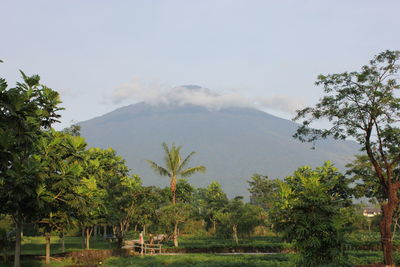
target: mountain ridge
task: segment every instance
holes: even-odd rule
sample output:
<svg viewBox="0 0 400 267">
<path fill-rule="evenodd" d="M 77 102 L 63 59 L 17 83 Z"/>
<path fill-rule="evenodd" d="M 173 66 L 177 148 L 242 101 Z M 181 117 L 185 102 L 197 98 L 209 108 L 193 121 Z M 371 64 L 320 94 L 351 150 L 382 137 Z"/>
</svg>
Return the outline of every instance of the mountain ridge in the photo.
<svg viewBox="0 0 400 267">
<path fill-rule="evenodd" d="M 144 159 L 149 159 L 162 164 L 163 154 L 161 143 L 182 145 L 183 156 L 192 151 L 197 151 L 190 165 L 204 165 L 208 168 L 206 174 L 197 174 L 188 180 L 196 186 L 205 186 L 214 180 L 219 182 L 230 196 L 242 195 L 248 197 L 247 182 L 253 173 L 258 173 L 275 178 L 283 178 L 291 173 L 300 166 L 306 165 L 317 166 L 322 165 L 324 161 L 330 160 L 340 169 L 344 169 L 345 164 L 349 162 L 358 149 L 358 144 L 352 141 L 339 141 L 329 140 L 321 141 L 313 151 L 310 144 L 304 144 L 292 138 L 298 124 L 253 108 L 237 107 L 214 109 L 193 105 L 174 106 L 170 105 L 152 105 L 141 102 L 136 104 L 125 106 L 93 119 L 78 123 L 82 128 L 82 136 L 86 138 L 89 146 L 112 147 L 122 156 L 126 159 L 128 166 L 143 179 L 144 184 L 164 186 L 168 185 L 168 179 L 162 178 L 152 171 Z"/>
</svg>

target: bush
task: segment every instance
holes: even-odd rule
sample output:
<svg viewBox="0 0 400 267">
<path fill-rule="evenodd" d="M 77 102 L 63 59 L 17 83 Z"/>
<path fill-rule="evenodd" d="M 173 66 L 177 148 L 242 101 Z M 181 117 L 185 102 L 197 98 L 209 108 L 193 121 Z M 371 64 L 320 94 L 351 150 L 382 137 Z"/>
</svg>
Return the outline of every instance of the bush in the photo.
<svg viewBox="0 0 400 267">
<path fill-rule="evenodd" d="M 323 166 L 313 170 L 309 167 L 303 167 L 298 169 L 293 176 L 288 177 L 280 184 L 279 197 L 270 213 L 270 217 L 274 224 L 274 230 L 283 233 L 283 237 L 288 241 L 294 242 L 296 248 L 300 255 L 300 266 L 347 266 L 344 251 L 344 234 L 348 229 L 346 225 L 347 221 L 341 213 L 341 208 L 348 204 L 348 188 L 344 176 L 339 173 L 331 164 L 327 163 Z"/>
</svg>

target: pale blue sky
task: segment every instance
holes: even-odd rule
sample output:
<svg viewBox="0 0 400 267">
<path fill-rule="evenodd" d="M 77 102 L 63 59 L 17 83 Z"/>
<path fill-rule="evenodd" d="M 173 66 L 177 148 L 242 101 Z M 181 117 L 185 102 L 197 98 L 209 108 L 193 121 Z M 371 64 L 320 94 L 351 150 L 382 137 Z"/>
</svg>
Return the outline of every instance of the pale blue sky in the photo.
<svg viewBox="0 0 400 267">
<path fill-rule="evenodd" d="M 43 83 L 61 92 L 64 107 L 62 127 L 68 125 L 71 120 L 81 121 L 103 114 L 118 107 L 142 100 L 136 90 L 151 91 L 186 84 L 197 84 L 222 94 L 242 95 L 250 99 L 261 97 L 304 104 L 313 104 L 321 95 L 321 89 L 314 86 L 315 77 L 319 74 L 358 69 L 376 54 L 386 49 L 400 49 L 400 1 L 352 0 L 313 1 L 198 0 L 164 0 L 120 1 L 82 0 L 34 1 L 2 0 L 0 4 L 0 27 L 1 31 L 0 56 L 5 62 L 0 65 L 0 74 L 13 84 L 18 77 L 18 68 L 29 74 L 41 74 Z M 290 114 L 271 105 L 264 108 L 271 113 L 290 118 Z M 115 100 L 116 89 L 125 87 L 126 98 Z M 129 95 L 129 87 L 135 87 L 136 95 Z"/>
</svg>

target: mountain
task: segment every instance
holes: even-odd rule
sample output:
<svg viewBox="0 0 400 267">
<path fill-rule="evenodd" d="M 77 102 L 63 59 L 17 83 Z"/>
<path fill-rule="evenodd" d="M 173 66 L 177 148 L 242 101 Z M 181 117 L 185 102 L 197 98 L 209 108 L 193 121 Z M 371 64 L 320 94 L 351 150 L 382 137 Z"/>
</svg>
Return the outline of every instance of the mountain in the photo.
<svg viewBox="0 0 400 267">
<path fill-rule="evenodd" d="M 358 151 L 358 144 L 352 141 L 343 141 L 327 140 L 318 143 L 315 150 L 311 150 L 311 144 L 304 144 L 292 138 L 298 125 L 291 121 L 280 118 L 252 108 L 231 108 L 213 109 L 187 104 L 179 106 L 163 104 L 150 105 L 143 102 L 123 107 L 99 117 L 79 123 L 82 136 L 86 138 L 89 145 L 104 148 L 111 147 L 115 149 L 117 153 L 125 158 L 133 173 L 138 174 L 146 185 L 166 186 L 169 180 L 165 177 L 161 177 L 150 169 L 145 159 L 149 159 L 159 163 L 163 164 L 163 151 L 160 143 L 183 145 L 182 153 L 185 157 L 190 151 L 196 151 L 191 162 L 192 166 L 201 164 L 207 166 L 206 174 L 196 174 L 188 180 L 196 186 L 205 186 L 214 180 L 220 182 L 230 197 L 240 195 L 248 197 L 248 182 L 253 173 L 259 173 L 274 178 L 283 178 L 291 173 L 300 166 L 307 165 L 318 166 L 327 160 L 332 161 L 338 168 L 343 170 L 346 165 Z"/>
</svg>

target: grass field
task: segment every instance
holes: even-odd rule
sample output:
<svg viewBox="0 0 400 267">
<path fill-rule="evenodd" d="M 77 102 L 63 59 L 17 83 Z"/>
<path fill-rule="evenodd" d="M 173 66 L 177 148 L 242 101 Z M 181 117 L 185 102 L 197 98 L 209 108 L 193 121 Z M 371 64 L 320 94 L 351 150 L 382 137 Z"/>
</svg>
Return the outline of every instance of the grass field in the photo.
<svg viewBox="0 0 400 267">
<path fill-rule="evenodd" d="M 179 238 L 179 247 L 182 248 L 233 248 L 237 247 L 248 248 L 263 248 L 267 249 L 270 248 L 271 250 L 287 248 L 292 248 L 291 244 L 287 243 L 281 241 L 280 237 L 273 235 L 269 235 L 267 236 L 262 236 L 254 237 L 247 239 L 239 239 L 239 243 L 237 244 L 231 239 L 222 239 L 210 236 L 200 237 L 183 237 Z M 173 248 L 173 242 L 171 241 L 164 246 L 169 248 Z"/>
<path fill-rule="evenodd" d="M 293 247 L 292 245 L 281 241 L 280 237 L 273 234 L 265 236 L 252 237 L 249 239 L 240 239 L 238 246 L 232 239 L 222 239 L 210 236 L 196 237 L 192 237 L 184 236 L 179 238 L 179 248 L 233 248 L 238 247 L 249 248 L 284 249 Z M 364 233 L 354 233 L 348 241 L 352 250 L 380 250 L 380 241 L 379 233 L 366 234 Z M 34 237 L 24 236 L 22 243 L 22 255 L 44 255 L 45 251 L 45 245 L 44 237 Z M 82 241 L 81 237 L 66 237 L 65 242 L 66 252 L 82 250 Z M 109 249 L 115 247 L 115 243 L 109 243 L 100 238 L 97 239 L 92 236 L 90 244 L 90 249 Z M 51 236 L 51 253 L 56 254 L 61 253 L 61 244 L 58 236 Z M 173 248 L 172 240 L 163 246 L 167 248 Z M 395 240 L 395 246 L 400 244 L 399 235 Z"/>
<path fill-rule="evenodd" d="M 25 236 L 22 241 L 21 252 L 22 255 L 45 255 L 45 242 L 44 237 L 33 237 Z M 65 237 L 65 244 L 66 252 L 73 251 L 82 250 L 82 241 L 81 237 Z M 102 239 L 91 238 L 90 245 L 90 249 L 109 249 L 115 247 L 115 243 L 111 243 L 107 242 Z M 57 254 L 62 252 L 61 248 L 61 244 L 60 240 L 58 236 L 51 236 L 51 254 Z M 9 252 L 13 254 L 13 251 Z"/>
<path fill-rule="evenodd" d="M 163 267 L 167 266 L 174 267 L 178 267 L 189 266 L 193 267 L 218 266 L 240 267 L 245 266 L 257 266 L 296 267 L 296 254 L 282 254 L 260 255 L 228 255 L 206 254 L 185 254 L 183 255 L 165 255 L 143 256 L 121 257 L 112 257 L 103 262 L 101 266 L 110 267 L 137 267 L 142 266 Z M 354 266 L 379 262 L 382 260 L 382 255 L 380 252 L 358 251 L 349 252 L 349 263 Z M 32 267 L 44 267 L 46 266 L 43 261 L 35 260 L 37 261 L 30 260 L 32 261 L 23 261 L 21 266 Z M 60 262 L 53 261 L 48 267 L 61 267 L 73 264 L 68 261 Z M 13 265 L 9 264 L 0 264 L 0 267 L 9 267 Z M 396 264 L 400 264 L 400 255 L 397 255 Z"/>
<path fill-rule="evenodd" d="M 295 266 L 296 258 L 295 254 L 250 255 L 229 255 L 207 254 L 201 254 L 168 255 L 154 256 L 146 256 L 142 257 L 138 256 L 125 258 L 119 257 L 110 258 L 104 262 L 102 266 L 119 266 L 123 267 L 134 266 L 231 266 Z M 180 248 L 211 248 L 215 247 L 230 248 L 240 247 L 255 248 L 288 248 L 292 245 L 282 242 L 277 235 L 272 235 L 260 237 L 254 237 L 250 239 L 242 239 L 237 246 L 232 240 L 226 240 L 210 237 L 184 237 L 180 238 Z M 382 261 L 382 255 L 381 251 L 357 250 L 349 251 L 349 262 L 353 265 L 357 265 L 374 263 Z M 22 247 L 22 255 L 45 255 L 44 237 L 24 237 Z M 82 250 L 81 237 L 66 237 L 65 241 L 66 251 L 73 251 Z M 373 235 L 361 235 L 357 234 L 349 240 L 352 243 L 366 244 L 378 242 L 378 250 L 379 248 L 379 241 L 375 240 L 377 236 Z M 107 249 L 114 248 L 115 243 L 111 244 L 101 239 L 92 238 L 91 243 L 91 249 Z M 61 252 L 61 244 L 58 237 L 52 237 L 52 246 L 51 251 L 53 255 Z M 43 261 L 37 260 L 22 260 L 22 266 L 30 266 L 35 267 L 46 266 Z M 70 265 L 73 263 L 68 261 L 59 262 L 53 260 L 49 267 L 60 267 Z M 400 264 L 400 253 L 395 253 L 397 263 Z M 11 266 L 11 264 L 0 264 L 0 267 Z M 165 247 L 172 247 L 171 242 Z"/>
<path fill-rule="evenodd" d="M 184 254 L 186 255 L 168 256 L 152 256 L 121 258 L 110 258 L 102 265 L 109 267 L 147 266 L 162 267 L 167 266 L 174 267 L 193 266 L 197 267 L 210 266 L 235 266 L 239 267 L 246 266 L 263 266 L 296 267 L 296 255 L 294 254 L 253 255 L 226 255 L 204 254 Z M 357 265 L 374 263 L 382 261 L 382 254 L 378 252 L 355 251 L 349 253 L 349 263 L 352 265 Z M 400 258 L 397 258 L 397 263 L 400 264 Z"/>
<path fill-rule="evenodd" d="M 294 259 L 295 255 L 284 254 L 266 255 L 226 255 L 204 254 L 184 254 L 186 255 L 166 256 L 151 256 L 123 258 L 110 258 L 102 265 L 109 267 L 113 266 L 117 267 L 136 266 L 150 266 L 159 267 L 169 266 L 173 267 L 194 266 L 198 267 L 203 266 L 280 266 L 284 267 L 294 266 Z"/>
</svg>

